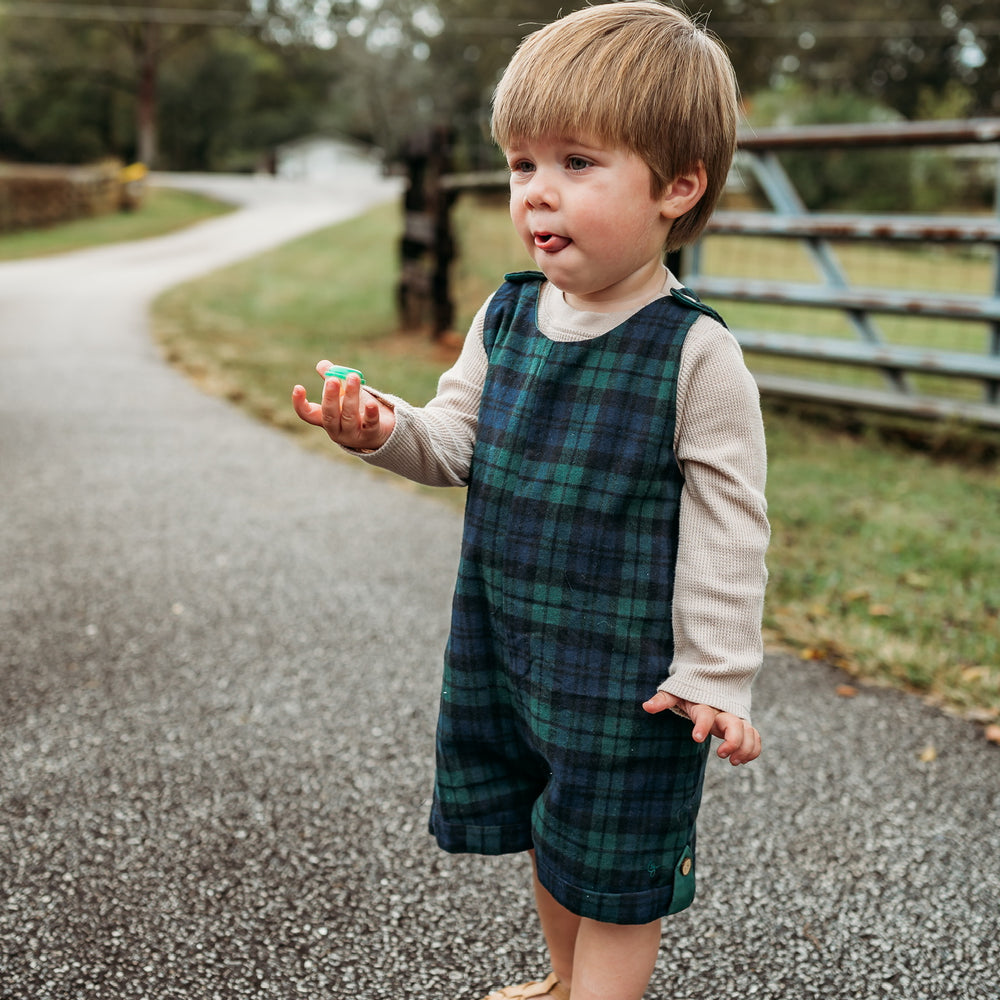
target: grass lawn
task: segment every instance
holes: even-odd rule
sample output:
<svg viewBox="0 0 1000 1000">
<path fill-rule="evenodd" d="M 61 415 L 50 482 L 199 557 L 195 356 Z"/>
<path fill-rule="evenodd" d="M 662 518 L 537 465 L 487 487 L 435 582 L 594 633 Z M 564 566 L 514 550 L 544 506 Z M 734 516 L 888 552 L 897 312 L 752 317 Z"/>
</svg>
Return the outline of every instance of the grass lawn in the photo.
<svg viewBox="0 0 1000 1000">
<path fill-rule="evenodd" d="M 946 434 L 921 449 L 872 430 L 848 429 L 768 406 L 765 413 L 770 451 L 769 496 L 773 533 L 765 627 L 770 644 L 792 646 L 805 658 L 829 658 L 860 678 L 913 690 L 949 708 L 986 722 L 1000 718 L 1000 533 L 1000 475 L 994 460 L 995 438 L 980 452 Z M 315 393 L 320 381 L 312 366 L 322 357 L 361 368 L 371 383 L 421 404 L 433 395 L 437 377 L 454 358 L 454 348 L 435 346 L 424 336 L 397 332 L 395 311 L 396 249 L 400 228 L 398 206 L 390 205 L 164 294 L 155 305 L 154 323 L 166 355 L 212 391 L 295 433 L 312 446 L 337 454 L 318 430 L 300 424 L 289 409 L 291 385 L 301 381 Z M 501 205 L 461 207 L 459 219 L 462 252 L 457 265 L 458 323 L 462 329 L 503 272 L 526 264 Z M 446 491 L 446 500 L 461 503 L 462 491 Z"/>
<path fill-rule="evenodd" d="M 0 260 L 11 260 L 62 253 L 94 246 L 140 239 L 161 235 L 180 229 L 202 219 L 231 211 L 233 207 L 196 194 L 167 188 L 149 187 L 139 210 L 82 219 L 47 228 L 0 234 Z"/>
</svg>

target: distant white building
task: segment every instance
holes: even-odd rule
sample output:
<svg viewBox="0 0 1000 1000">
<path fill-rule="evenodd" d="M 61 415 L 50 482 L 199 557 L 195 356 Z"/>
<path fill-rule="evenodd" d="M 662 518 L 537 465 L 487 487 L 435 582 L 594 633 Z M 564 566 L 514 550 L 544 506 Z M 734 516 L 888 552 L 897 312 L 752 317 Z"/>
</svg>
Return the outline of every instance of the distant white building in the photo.
<svg viewBox="0 0 1000 1000">
<path fill-rule="evenodd" d="M 273 171 L 279 178 L 293 180 L 327 181 L 337 178 L 353 168 L 363 167 L 369 170 L 381 162 L 380 151 L 345 138 L 338 138 L 315 134 L 279 146 L 275 151 Z"/>
</svg>

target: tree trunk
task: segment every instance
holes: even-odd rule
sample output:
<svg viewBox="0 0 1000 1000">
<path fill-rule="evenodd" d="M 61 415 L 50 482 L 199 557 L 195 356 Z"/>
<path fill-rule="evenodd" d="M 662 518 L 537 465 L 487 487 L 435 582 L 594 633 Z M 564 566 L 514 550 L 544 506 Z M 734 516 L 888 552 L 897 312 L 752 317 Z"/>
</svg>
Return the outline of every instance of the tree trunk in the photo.
<svg viewBox="0 0 1000 1000">
<path fill-rule="evenodd" d="M 142 25 L 138 43 L 137 59 L 138 63 L 138 87 L 136 113 L 137 139 L 137 159 L 150 168 L 155 168 L 158 156 L 157 111 L 156 96 L 159 49 L 158 42 L 158 24 L 147 22 Z"/>
</svg>

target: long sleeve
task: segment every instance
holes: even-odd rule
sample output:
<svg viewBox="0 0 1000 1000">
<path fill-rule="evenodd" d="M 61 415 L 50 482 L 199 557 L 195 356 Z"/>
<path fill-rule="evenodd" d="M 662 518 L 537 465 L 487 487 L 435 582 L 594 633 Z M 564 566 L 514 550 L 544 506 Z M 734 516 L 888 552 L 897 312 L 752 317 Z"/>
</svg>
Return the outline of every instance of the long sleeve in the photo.
<svg viewBox="0 0 1000 1000">
<path fill-rule="evenodd" d="M 725 329 L 706 318 L 691 328 L 682 353 L 677 399 L 678 411 L 675 452 L 685 478 L 681 500 L 679 539 L 673 606 L 675 652 L 670 674 L 660 689 L 693 702 L 705 704 L 750 719 L 750 685 L 762 662 L 761 618 L 767 574 L 764 559 L 769 537 L 765 495 L 766 453 L 758 390 L 743 362 L 738 344 Z"/>
<path fill-rule="evenodd" d="M 432 486 L 466 486 L 475 439 L 480 398 L 487 371 L 487 359 L 483 343 L 483 323 L 488 302 L 476 314 L 456 364 L 441 376 L 435 398 L 424 407 L 416 407 L 395 396 L 375 393 L 395 411 L 396 425 L 388 440 L 376 451 L 358 456 L 368 463 L 388 470 L 419 483 Z"/>
</svg>

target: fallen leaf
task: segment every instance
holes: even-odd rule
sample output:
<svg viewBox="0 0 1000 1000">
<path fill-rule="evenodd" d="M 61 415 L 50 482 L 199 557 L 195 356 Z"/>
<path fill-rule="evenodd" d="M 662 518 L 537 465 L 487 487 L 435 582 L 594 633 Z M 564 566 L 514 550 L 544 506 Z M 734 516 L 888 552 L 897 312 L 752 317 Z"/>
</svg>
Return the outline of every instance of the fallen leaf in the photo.
<svg viewBox="0 0 1000 1000">
<path fill-rule="evenodd" d="M 974 707 L 963 713 L 965 718 L 970 721 L 980 723 L 985 725 L 995 722 L 1000 715 L 1000 711 L 994 708 Z"/>
<path fill-rule="evenodd" d="M 1000 724 L 991 724 L 985 728 L 985 736 L 988 741 L 995 744 L 1000 745 Z"/>
<path fill-rule="evenodd" d="M 924 763 L 930 763 L 937 759 L 937 750 L 933 745 L 929 745 L 920 752 L 919 757 L 920 761 Z"/>
<path fill-rule="evenodd" d="M 893 615 L 893 609 L 890 605 L 878 603 L 869 604 L 868 613 L 873 617 L 887 617 Z"/>
<path fill-rule="evenodd" d="M 836 689 L 836 694 L 841 697 L 848 698 L 855 698 L 859 693 L 858 687 L 848 684 L 839 684 Z"/>
<path fill-rule="evenodd" d="M 962 680 L 970 682 L 987 680 L 993 672 L 993 668 L 983 665 L 975 665 L 962 668 L 961 673 Z"/>
</svg>

